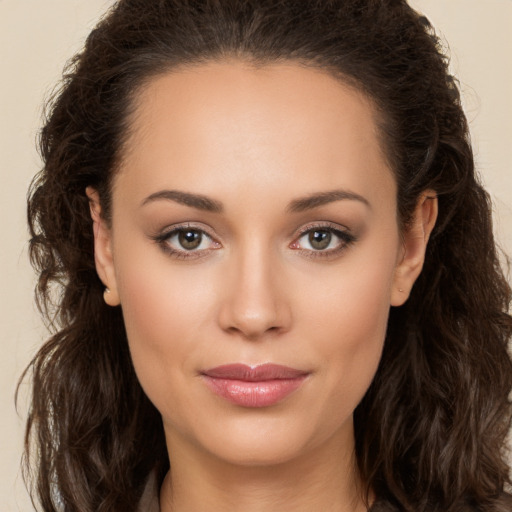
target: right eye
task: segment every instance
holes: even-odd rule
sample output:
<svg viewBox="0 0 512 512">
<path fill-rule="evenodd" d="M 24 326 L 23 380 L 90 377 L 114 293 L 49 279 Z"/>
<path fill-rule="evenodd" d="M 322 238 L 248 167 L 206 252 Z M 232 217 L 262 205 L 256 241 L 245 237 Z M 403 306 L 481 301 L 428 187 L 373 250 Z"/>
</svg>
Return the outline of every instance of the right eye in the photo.
<svg viewBox="0 0 512 512">
<path fill-rule="evenodd" d="M 205 255 L 207 251 L 218 249 L 221 245 L 203 230 L 196 227 L 178 226 L 154 237 L 154 238 L 164 250 L 173 256 L 183 259 L 192 257 L 193 258 L 201 255 Z"/>
<path fill-rule="evenodd" d="M 194 229 L 181 229 L 175 231 L 172 235 L 167 238 L 166 242 L 174 248 L 178 250 L 192 251 L 196 250 L 207 249 L 209 237 L 202 231 Z"/>
</svg>

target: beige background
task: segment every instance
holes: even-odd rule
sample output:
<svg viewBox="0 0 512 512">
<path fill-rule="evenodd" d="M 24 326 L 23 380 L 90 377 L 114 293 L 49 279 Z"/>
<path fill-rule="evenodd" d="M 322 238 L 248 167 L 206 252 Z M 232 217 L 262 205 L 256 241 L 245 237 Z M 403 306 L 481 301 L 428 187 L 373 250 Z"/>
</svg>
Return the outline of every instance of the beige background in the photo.
<svg viewBox="0 0 512 512">
<path fill-rule="evenodd" d="M 25 197 L 28 183 L 40 164 L 35 148 L 35 139 L 40 121 L 42 100 L 59 77 L 64 63 L 80 46 L 100 13 L 111 4 L 112 0 L 0 0 L 0 180 L 1 238 L 0 255 L 1 287 L 0 320 L 2 357 L 0 363 L 0 512 L 33 511 L 23 488 L 19 468 L 26 403 L 22 397 L 19 416 L 14 410 L 13 397 L 17 379 L 44 337 L 44 332 L 32 302 L 33 276 L 26 257 Z M 410 0 L 413 5 L 425 12 L 450 44 L 453 69 L 461 80 L 465 104 L 472 131 L 478 166 L 495 202 L 496 232 L 503 247 L 512 255 L 512 37 L 512 0 Z"/>
</svg>

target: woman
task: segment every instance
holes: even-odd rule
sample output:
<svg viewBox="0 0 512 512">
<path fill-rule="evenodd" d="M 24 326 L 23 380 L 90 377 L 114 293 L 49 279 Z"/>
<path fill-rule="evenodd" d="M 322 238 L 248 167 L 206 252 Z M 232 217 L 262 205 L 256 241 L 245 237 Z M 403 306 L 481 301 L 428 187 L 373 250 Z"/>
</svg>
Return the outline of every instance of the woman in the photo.
<svg viewBox="0 0 512 512">
<path fill-rule="evenodd" d="M 40 274 L 38 289 L 41 305 L 57 330 L 33 361 L 33 398 L 27 433 L 27 451 L 36 442 L 38 460 L 34 480 L 42 510 L 119 511 L 139 510 L 422 511 L 510 511 L 505 441 L 510 421 L 511 362 L 506 349 L 512 330 L 508 309 L 512 295 L 500 269 L 492 234 L 489 199 L 475 177 L 472 154 L 458 92 L 429 23 L 400 0 L 351 0 L 325 2 L 121 0 L 89 36 L 84 52 L 75 59 L 50 110 L 40 141 L 45 167 L 34 182 L 29 201 L 32 259 Z M 62 286 L 55 305 L 51 301 L 55 284 Z"/>
</svg>

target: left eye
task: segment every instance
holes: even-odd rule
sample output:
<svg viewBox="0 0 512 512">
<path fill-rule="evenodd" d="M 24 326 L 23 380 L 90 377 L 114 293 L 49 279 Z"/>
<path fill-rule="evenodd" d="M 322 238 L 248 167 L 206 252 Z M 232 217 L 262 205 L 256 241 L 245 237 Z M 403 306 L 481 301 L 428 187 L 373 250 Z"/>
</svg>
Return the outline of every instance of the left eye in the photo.
<svg viewBox="0 0 512 512">
<path fill-rule="evenodd" d="M 294 245 L 296 248 L 320 252 L 320 251 L 327 252 L 342 248 L 353 241 L 353 237 L 347 233 L 330 228 L 314 228 L 303 233 Z"/>
</svg>

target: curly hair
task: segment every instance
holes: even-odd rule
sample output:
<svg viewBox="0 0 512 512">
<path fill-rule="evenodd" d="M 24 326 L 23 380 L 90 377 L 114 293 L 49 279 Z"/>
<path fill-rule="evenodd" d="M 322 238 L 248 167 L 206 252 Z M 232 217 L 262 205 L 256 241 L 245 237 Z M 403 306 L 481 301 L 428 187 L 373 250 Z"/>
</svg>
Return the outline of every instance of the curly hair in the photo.
<svg viewBox="0 0 512 512">
<path fill-rule="evenodd" d="M 40 276 L 36 290 L 38 304 L 54 332 L 27 369 L 33 379 L 32 398 L 26 434 L 26 472 L 33 485 L 33 499 L 46 511 L 135 511 L 150 474 L 156 474 L 160 484 L 169 465 L 160 415 L 139 386 L 131 361 L 120 308 L 107 308 L 102 300 L 103 286 L 95 271 L 92 223 L 85 188 L 93 185 L 99 192 L 104 216 L 109 220 L 111 185 L 130 128 L 129 120 L 138 92 L 151 78 L 183 66 L 231 57 L 261 65 L 289 61 L 321 69 L 366 93 L 379 111 L 379 132 L 398 186 L 398 220 L 404 230 L 422 192 L 430 188 L 437 192 L 440 214 L 427 249 L 426 263 L 406 305 L 391 309 L 382 359 L 373 383 L 354 413 L 357 464 L 366 489 L 377 497 L 371 511 L 448 512 L 471 510 L 502 512 L 512 509 L 505 440 L 511 423 L 512 362 L 506 347 L 512 335 L 512 317 L 508 315 L 512 293 L 500 266 L 492 229 L 490 201 L 475 172 L 467 125 L 455 80 L 449 73 L 446 55 L 430 23 L 401 0 L 119 0 L 88 37 L 84 50 L 69 62 L 61 87 L 49 103 L 39 143 L 45 166 L 34 179 L 29 194 L 30 257 Z"/>
</svg>

